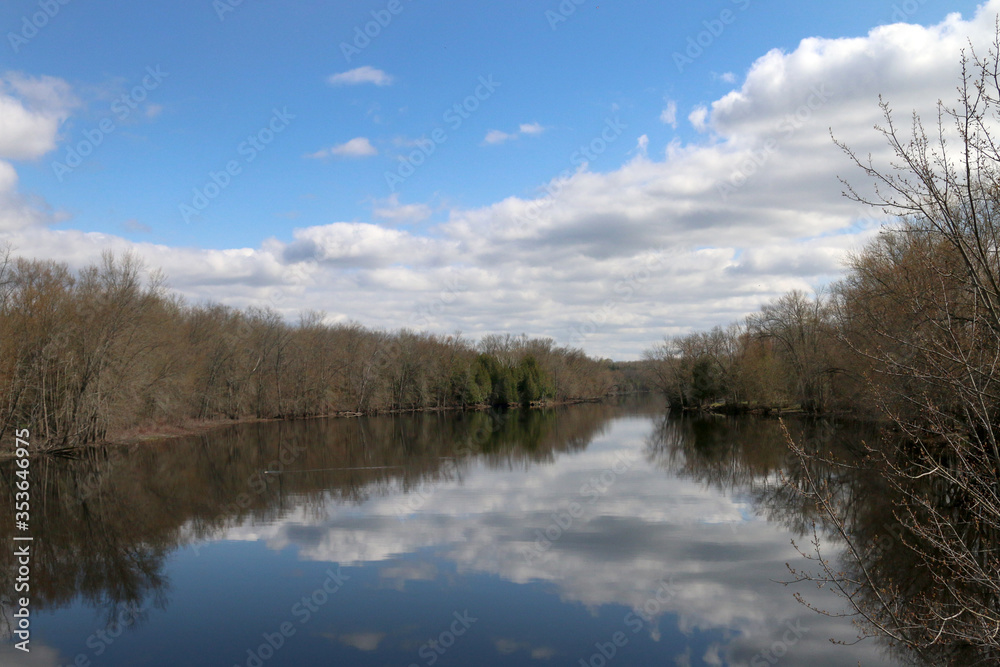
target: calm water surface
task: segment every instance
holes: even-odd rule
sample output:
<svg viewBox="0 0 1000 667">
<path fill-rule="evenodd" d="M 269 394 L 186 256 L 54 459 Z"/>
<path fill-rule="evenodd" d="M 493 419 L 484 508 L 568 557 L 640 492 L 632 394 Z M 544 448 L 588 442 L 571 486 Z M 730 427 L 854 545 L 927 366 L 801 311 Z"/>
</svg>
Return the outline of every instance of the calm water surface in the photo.
<svg viewBox="0 0 1000 667">
<path fill-rule="evenodd" d="M 665 417 L 657 400 L 632 400 L 616 405 L 583 405 L 544 411 L 406 416 L 259 424 L 221 430 L 204 437 L 91 453 L 82 461 L 36 461 L 31 654 L 0 643 L 0 665 L 426 666 L 563 665 L 867 665 L 894 664 L 874 641 L 847 648 L 829 642 L 856 638 L 849 620 L 821 617 L 794 601 L 796 590 L 821 607 L 842 608 L 840 600 L 809 585 L 789 586 L 786 564 L 803 565 L 790 540 L 807 544 L 811 510 L 779 478 L 794 468 L 774 420 Z M 790 425 L 799 438 L 841 446 L 865 437 L 858 429 L 804 421 Z M 4 503 L 11 497 L 12 467 L 3 466 Z M 8 539 L 14 530 L 7 512 L 1 527 Z M 6 604 L 14 584 L 2 581 Z"/>
</svg>

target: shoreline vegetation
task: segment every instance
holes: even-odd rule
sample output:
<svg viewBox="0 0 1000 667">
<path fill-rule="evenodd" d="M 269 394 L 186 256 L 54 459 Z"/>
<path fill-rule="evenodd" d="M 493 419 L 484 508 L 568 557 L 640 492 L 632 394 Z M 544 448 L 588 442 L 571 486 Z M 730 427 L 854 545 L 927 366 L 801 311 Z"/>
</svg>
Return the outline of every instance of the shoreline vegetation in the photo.
<svg viewBox="0 0 1000 667">
<path fill-rule="evenodd" d="M 643 352 L 644 368 L 649 384 L 665 396 L 672 411 L 765 415 L 799 413 L 867 419 L 885 415 L 880 407 L 880 389 L 875 382 L 879 369 L 859 347 L 861 335 L 875 334 L 875 330 L 852 331 L 849 311 L 860 306 L 864 296 L 850 287 L 858 263 L 879 250 L 871 246 L 852 257 L 848 277 L 813 298 L 798 290 L 787 293 L 739 322 L 706 331 L 671 337 Z M 883 238 L 892 238 L 897 232 L 886 228 Z"/>
<path fill-rule="evenodd" d="M 63 263 L 14 257 L 0 247 L 0 454 L 12 447 L 14 430 L 29 426 L 34 447 L 57 453 L 126 437 L 139 440 L 244 421 L 537 405 L 594 400 L 654 387 L 675 411 L 764 414 L 797 412 L 884 421 L 897 433 L 874 445 L 862 441 L 850 461 L 804 447 L 784 430 L 802 477 L 786 488 L 825 519 L 801 553 L 810 570 L 789 569 L 795 583 L 811 582 L 834 588 L 857 618 L 860 637 L 878 636 L 934 663 L 1000 663 L 1000 578 L 1000 250 L 1000 146 L 991 135 L 1000 116 L 1000 22 L 993 47 L 985 57 L 964 56 L 958 106 L 941 106 L 933 140 L 914 117 L 908 136 L 896 126 L 889 103 L 880 102 L 884 120 L 878 129 L 889 148 L 877 161 L 837 144 L 869 181 L 857 190 L 845 183 L 847 197 L 891 215 L 878 236 L 849 257 L 845 276 L 814 296 L 790 291 L 734 325 L 668 338 L 647 350 L 640 362 L 616 362 L 526 335 L 490 334 L 476 342 L 454 335 L 371 329 L 356 323 L 330 323 L 323 313 L 307 312 L 291 325 L 274 309 L 186 303 L 132 255 L 105 254 L 100 263 L 74 273 Z M 878 478 L 894 523 L 865 534 L 830 484 L 838 469 L 863 467 Z M 906 549 L 911 565 L 882 581 L 870 567 L 895 540 Z M 847 571 L 835 570 L 826 552 L 831 534 L 842 538 Z M 907 579 L 925 577 L 917 590 Z"/>
<path fill-rule="evenodd" d="M 844 277 L 813 297 L 793 290 L 731 326 L 666 339 L 643 353 L 653 382 L 675 410 L 765 412 L 775 405 L 795 405 L 812 414 L 842 413 L 882 420 L 895 433 L 877 443 L 858 442 L 858 451 L 844 459 L 797 441 L 785 430 L 791 453 L 800 461 L 801 479 L 786 486 L 823 517 L 824 530 L 813 527 L 807 544 L 795 547 L 808 565 L 789 568 L 792 582 L 830 587 L 842 597 L 849 611 L 820 609 L 800 595 L 801 603 L 823 615 L 855 615 L 860 639 L 877 636 L 929 664 L 1000 664 L 1000 550 L 1000 306 L 1000 147 L 995 136 L 1000 115 L 1000 19 L 987 53 L 963 52 L 957 105 L 938 104 L 937 125 L 928 133 L 916 114 L 901 127 L 887 101 L 880 100 L 882 123 L 875 126 L 888 151 L 863 154 L 834 139 L 834 143 L 866 177 L 863 186 L 844 182 L 846 198 L 889 215 L 878 236 L 849 256 Z M 868 468 L 880 481 L 881 500 L 891 509 L 892 521 L 873 531 L 860 530 L 851 507 L 838 495 L 833 470 Z M 910 567 L 881 560 L 888 545 L 903 545 Z M 833 534 L 844 542 L 831 547 Z"/>
<path fill-rule="evenodd" d="M 203 434 L 234 425 L 300 420 L 347 419 L 374 416 L 397 415 L 409 415 L 417 413 L 448 412 L 468 411 L 473 412 L 482 412 L 498 408 L 484 403 L 479 405 L 429 407 L 363 412 L 342 411 L 333 413 L 291 417 L 245 417 L 233 419 L 219 418 L 208 420 L 188 420 L 176 423 L 148 424 L 117 434 L 114 438 L 63 449 L 48 449 L 45 453 L 56 454 L 75 451 L 88 446 L 129 446 Z M 611 394 L 600 398 L 581 398 L 558 401 L 539 401 L 527 406 L 514 404 L 501 408 L 506 410 L 552 408 L 564 406 L 597 403 L 622 394 Z M 7 457 L 9 452 L 0 452 L 0 461 Z"/>
<path fill-rule="evenodd" d="M 371 329 L 356 323 L 330 323 L 323 313 L 307 312 L 291 325 L 274 309 L 186 303 L 132 255 L 105 254 L 101 262 L 75 273 L 64 263 L 13 257 L 0 247 L 0 458 L 13 447 L 15 430 L 29 427 L 33 446 L 57 453 L 125 437 L 149 439 L 163 431 L 211 428 L 241 421 L 536 405 L 594 400 L 653 387 L 681 412 L 784 414 L 795 412 L 883 421 L 896 432 L 874 444 L 861 441 L 847 459 L 801 444 L 780 424 L 800 474 L 783 488 L 823 519 L 800 552 L 808 564 L 804 570 L 789 567 L 793 582 L 832 587 L 851 611 L 820 610 L 799 595 L 800 602 L 821 614 L 856 616 L 860 638 L 877 636 L 934 664 L 1000 664 L 1000 333 L 1000 143 L 995 138 L 1000 110 L 1000 19 L 988 53 L 963 53 L 957 106 L 938 105 L 937 125 L 929 136 L 917 116 L 900 128 L 888 103 L 881 100 L 883 152 L 863 155 L 834 141 L 865 177 L 865 185 L 845 184 L 847 198 L 883 212 L 889 220 L 872 240 L 849 257 L 844 277 L 813 297 L 793 290 L 731 325 L 669 338 L 645 351 L 643 361 L 619 363 L 526 335 L 490 334 L 476 342 L 454 335 Z M 891 520 L 866 532 L 838 492 L 837 477 L 846 469 L 870 472 Z M 907 568 L 881 559 L 892 544 L 908 555 Z M 843 547 L 838 559 L 826 552 Z"/>
<path fill-rule="evenodd" d="M 499 408 L 589 401 L 642 388 L 637 364 L 593 359 L 579 349 L 555 346 L 553 340 L 492 333 L 475 343 L 461 336 L 371 329 L 357 323 L 327 324 L 324 312 L 301 313 L 297 324 L 289 324 L 274 309 L 253 307 L 243 310 L 217 304 L 190 305 L 165 288 L 161 274 L 147 271 L 135 255 L 105 253 L 101 262 L 74 273 L 64 263 L 15 257 L 0 247 L 0 443 L 15 429 L 29 427 L 36 451 L 66 452 L 82 446 L 167 437 L 245 421 L 398 413 L 429 410 Z"/>
</svg>

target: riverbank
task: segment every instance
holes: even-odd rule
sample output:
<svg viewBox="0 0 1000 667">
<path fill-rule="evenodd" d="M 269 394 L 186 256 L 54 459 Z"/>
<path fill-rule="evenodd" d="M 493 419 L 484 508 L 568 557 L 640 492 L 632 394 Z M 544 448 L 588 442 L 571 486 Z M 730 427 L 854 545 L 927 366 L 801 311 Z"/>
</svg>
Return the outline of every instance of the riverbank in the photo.
<svg viewBox="0 0 1000 667">
<path fill-rule="evenodd" d="M 725 416 L 742 416 L 746 415 L 769 418 L 779 418 L 787 416 L 794 416 L 846 420 L 871 423 L 891 423 L 884 414 L 872 411 L 864 411 L 845 409 L 819 411 L 807 410 L 798 405 L 746 406 L 736 406 L 724 403 L 718 403 L 701 406 L 695 406 L 673 407 L 668 404 L 667 408 L 670 412 L 678 414 L 691 414 Z"/>
<path fill-rule="evenodd" d="M 333 419 L 440 412 L 479 412 L 493 410 L 541 409 L 589 403 L 598 403 L 622 394 L 615 394 L 602 398 L 584 398 L 555 401 L 536 401 L 527 406 L 516 404 L 505 406 L 493 406 L 485 404 L 445 406 L 369 411 L 339 411 L 327 414 L 283 417 L 246 417 L 231 419 L 193 419 L 172 423 L 151 424 L 132 428 L 94 442 L 66 447 L 41 445 L 36 445 L 36 452 L 54 456 L 69 456 L 89 448 L 132 446 L 205 434 L 225 427 L 243 424 L 320 419 Z M 13 452 L 0 452 L 0 461 L 13 457 Z"/>
</svg>

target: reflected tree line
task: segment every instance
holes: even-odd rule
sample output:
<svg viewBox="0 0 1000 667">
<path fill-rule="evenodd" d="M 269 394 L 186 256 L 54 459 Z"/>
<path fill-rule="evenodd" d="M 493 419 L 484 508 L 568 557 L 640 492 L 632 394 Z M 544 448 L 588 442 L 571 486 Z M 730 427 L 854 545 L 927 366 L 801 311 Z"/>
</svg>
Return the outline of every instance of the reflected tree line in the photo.
<svg viewBox="0 0 1000 667">
<path fill-rule="evenodd" d="M 749 497 L 759 515 L 799 534 L 808 533 L 813 522 L 826 520 L 814 502 L 804 497 L 800 490 L 806 486 L 798 458 L 786 443 L 782 425 L 778 420 L 725 416 L 678 417 L 667 415 L 660 419 L 648 440 L 647 451 L 654 464 L 682 477 L 690 478 L 728 495 L 736 493 Z M 784 426 L 810 452 L 834 453 L 843 460 L 857 460 L 865 455 L 862 443 L 879 443 L 882 436 L 880 428 L 875 423 L 818 419 L 793 419 Z M 844 509 L 855 514 L 860 502 L 885 503 L 871 493 L 881 490 L 879 476 L 868 467 L 823 465 L 817 462 L 812 471 L 814 478 L 836 491 L 837 500 Z"/>
<path fill-rule="evenodd" d="M 41 457 L 32 462 L 33 514 L 32 611 L 54 609 L 78 601 L 101 611 L 109 624 L 125 610 L 139 618 L 168 603 L 169 583 L 163 572 L 166 556 L 178 547 L 208 541 L 229 527 L 247 522 L 272 522 L 297 509 L 321 514 L 330 500 L 352 503 L 458 477 L 476 461 L 496 468 L 526 467 L 551 461 L 561 453 L 583 450 L 621 409 L 613 405 L 596 405 L 577 411 L 567 406 L 529 410 L 485 411 L 269 422 L 229 426 L 205 435 L 140 446 L 82 449 L 77 458 Z M 9 461 L 0 463 L 0 497 L 7 510 L 0 514 L 0 533 L 13 536 L 15 466 Z M 0 554 L 0 593 L 3 608 L 11 609 L 15 567 L 12 549 Z"/>
<path fill-rule="evenodd" d="M 804 460 L 789 444 L 779 421 L 728 417 L 666 417 L 660 421 L 646 443 L 649 460 L 674 474 L 695 480 L 729 494 L 737 493 L 749 497 L 757 515 L 779 523 L 800 537 L 795 544 L 809 560 L 804 568 L 793 563 L 788 580 L 800 601 L 824 614 L 853 616 L 858 622 L 859 638 L 877 638 L 892 656 L 906 665 L 996 665 L 1000 654 L 973 634 L 966 640 L 933 641 L 934 621 L 949 609 L 952 615 L 962 609 L 997 610 L 998 601 L 994 586 L 953 580 L 948 588 L 942 588 L 940 571 L 948 554 L 941 554 L 925 536 L 899 520 L 897 507 L 903 496 L 866 457 L 868 448 L 886 448 L 905 441 L 898 433 L 888 432 L 871 423 L 804 419 L 793 419 L 786 424 L 788 434 L 808 456 Z M 997 536 L 991 528 L 970 522 L 968 510 L 956 488 L 930 483 L 922 489 L 926 502 L 951 518 L 958 538 L 978 552 L 996 548 Z M 812 582 L 836 589 L 848 601 L 847 610 L 817 609 L 809 599 Z M 821 489 L 834 512 L 829 514 L 817 500 L 815 489 Z"/>
<path fill-rule="evenodd" d="M 876 496 L 890 512 L 910 553 L 899 557 L 895 568 L 869 562 L 874 537 L 857 531 L 851 503 L 837 496 L 843 488 L 807 465 L 813 461 L 841 467 L 855 465 L 828 452 L 813 451 L 789 433 L 793 449 L 806 465 L 792 486 L 828 517 L 828 524 L 846 543 L 851 566 L 841 573 L 821 556 L 822 545 L 815 545 L 816 578 L 840 590 L 864 621 L 865 628 L 915 652 L 946 656 L 947 651 L 978 651 L 994 662 L 1000 649 L 1000 349 L 1000 150 L 995 135 L 1000 103 L 1000 27 L 990 51 L 980 54 L 970 49 L 963 57 L 957 105 L 939 104 L 938 124 L 929 136 L 919 118 L 910 118 L 903 128 L 887 102 L 880 102 L 887 159 L 877 160 L 837 144 L 866 178 L 863 187 L 845 183 L 847 197 L 893 215 L 893 222 L 849 260 L 847 275 L 814 300 L 797 291 L 786 295 L 734 326 L 668 340 L 646 353 L 654 378 L 674 406 L 740 410 L 793 404 L 813 413 L 836 409 L 881 416 L 896 433 L 865 449 L 866 464 L 880 480 Z"/>
<path fill-rule="evenodd" d="M 73 273 L 64 263 L 15 258 L 0 248 L 0 442 L 14 428 L 30 427 L 35 447 L 66 448 L 193 420 L 300 417 L 344 413 L 367 413 L 597 399 L 629 388 L 629 380 L 611 361 L 592 359 L 578 349 L 556 346 L 552 340 L 493 334 L 476 343 L 457 335 L 447 336 L 403 330 L 391 332 L 366 328 L 358 324 L 329 324 L 324 313 L 303 313 L 296 324 L 288 324 L 277 311 L 267 308 L 237 309 L 217 304 L 189 305 L 165 289 L 162 276 L 148 272 L 134 256 L 105 254 L 101 263 Z"/>
<path fill-rule="evenodd" d="M 617 415 L 636 413 L 634 402 L 626 408 L 611 403 L 530 410 L 414 414 L 350 419 L 315 419 L 234 425 L 200 436 L 134 447 L 87 448 L 75 459 L 50 457 L 37 460 L 34 535 L 33 607 L 43 611 L 80 601 L 100 611 L 109 624 L 124 610 L 148 611 L 169 604 L 169 582 L 163 572 L 167 554 L 181 546 L 203 544 L 236 525 L 273 522 L 296 510 L 323 518 L 328 502 L 354 503 L 461 478 L 473 463 L 507 469 L 551 463 L 559 454 L 583 451 Z M 645 450 L 652 464 L 727 493 L 747 496 L 757 514 L 802 536 L 799 545 L 807 547 L 815 529 L 828 551 L 846 551 L 844 538 L 863 546 L 856 561 L 831 552 L 820 556 L 842 563 L 836 579 L 857 605 L 871 608 L 889 595 L 899 618 L 942 598 L 935 573 L 916 548 L 922 537 L 898 520 L 894 506 L 900 495 L 865 457 L 868 447 L 887 447 L 886 440 L 901 440 L 875 424 L 796 418 L 786 424 L 790 436 L 809 456 L 802 460 L 789 445 L 779 420 L 728 416 L 663 416 L 651 401 L 643 414 L 656 419 Z M 890 639 L 887 645 L 901 659 L 924 665 L 989 664 L 997 655 L 977 644 L 953 641 L 917 649 Z M 925 498 L 966 528 L 962 538 L 977 546 L 993 543 L 994 535 L 958 519 L 965 509 L 955 489 L 928 484 Z M 964 605 L 997 606 L 990 587 L 966 587 L 961 592 Z M 15 466 L 0 464 L 0 496 L 11 501 Z M 844 524 L 838 525 L 817 502 L 813 488 L 822 488 Z M 797 589 L 808 604 L 810 581 L 827 580 L 816 564 Z M 0 577 L 10 577 L 14 569 L 10 553 L 0 555 Z M 11 536 L 13 511 L 0 515 L 0 531 Z M 13 591 L 12 581 L 0 581 L 0 591 Z M 847 586 L 864 578 L 878 586 Z M 882 635 L 863 625 L 862 634 Z"/>
</svg>

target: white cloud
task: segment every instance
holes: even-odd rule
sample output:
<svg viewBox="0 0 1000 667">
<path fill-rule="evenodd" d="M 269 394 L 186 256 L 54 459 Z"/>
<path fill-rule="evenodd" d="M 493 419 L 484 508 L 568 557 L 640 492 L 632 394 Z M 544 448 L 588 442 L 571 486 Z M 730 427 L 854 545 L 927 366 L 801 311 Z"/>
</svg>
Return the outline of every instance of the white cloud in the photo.
<svg viewBox="0 0 1000 667">
<path fill-rule="evenodd" d="M 63 80 L 51 77 L 28 77 L 21 74 L 8 72 L 0 76 L 0 235 L 59 220 L 60 216 L 52 212 L 48 204 L 39 198 L 19 193 L 19 176 L 9 160 L 35 160 L 56 148 L 61 126 L 78 103 L 69 85 Z"/>
<path fill-rule="evenodd" d="M 500 144 L 510 140 L 516 139 L 523 135 L 533 136 L 542 134 L 546 128 L 537 122 L 521 123 L 517 131 L 509 133 L 494 129 L 487 132 L 483 142 L 484 144 L 493 145 Z"/>
<path fill-rule="evenodd" d="M 665 124 L 669 125 L 675 129 L 677 128 L 677 106 L 676 102 L 672 100 L 668 100 L 667 103 L 660 116 L 660 120 Z"/>
<path fill-rule="evenodd" d="M 410 204 L 404 205 L 399 203 L 399 193 L 395 193 L 383 202 L 377 202 L 373 212 L 376 218 L 399 224 L 406 223 L 420 222 L 430 217 L 432 213 L 430 206 L 423 204 Z"/>
<path fill-rule="evenodd" d="M 377 155 L 378 151 L 371 143 L 369 139 L 365 137 L 357 137 L 345 143 L 328 148 L 322 149 L 314 153 L 308 154 L 305 157 L 312 159 L 318 159 L 327 158 L 332 156 L 345 157 L 365 157 Z"/>
<path fill-rule="evenodd" d="M 937 100 L 954 101 L 960 51 L 968 38 L 982 49 L 990 43 L 1000 0 L 992 0 L 970 21 L 951 15 L 938 26 L 891 25 L 853 39 L 807 39 L 787 53 L 772 50 L 751 64 L 740 88 L 695 108 L 687 118 L 703 133 L 689 144 L 675 139 L 662 153 L 645 155 L 640 138 L 649 128 L 635 127 L 619 141 L 637 144 L 627 162 L 602 174 L 583 168 L 550 185 L 554 195 L 513 196 L 478 208 L 452 208 L 447 220 L 421 235 L 361 222 L 334 222 L 296 229 L 291 238 L 270 239 L 251 247 L 224 251 L 173 248 L 69 230 L 49 230 L 37 224 L 53 217 L 44 205 L 18 193 L 17 175 L 10 163 L 0 162 L 0 231 L 22 254 L 68 261 L 75 267 L 96 260 L 103 248 L 136 248 L 152 266 L 162 266 L 172 285 L 190 298 L 217 298 L 221 292 L 232 306 L 248 305 L 277 291 L 282 294 L 281 310 L 291 318 L 301 309 L 331 309 L 330 294 L 338 294 L 331 317 L 391 328 L 408 324 L 419 306 L 439 303 L 445 290 L 449 301 L 420 325 L 435 332 L 460 330 L 472 337 L 502 329 L 549 337 L 603 356 L 633 358 L 662 335 L 732 321 L 791 288 L 809 289 L 836 274 L 846 253 L 871 238 L 874 213 L 842 199 L 837 174 L 864 182 L 829 138 L 829 129 L 860 152 L 884 160 L 886 148 L 871 126 L 880 120 L 879 93 L 906 119 L 913 108 L 932 124 Z M 8 85 L 0 98 L 12 106 L 16 122 L 0 121 L 0 156 L 44 154 L 56 140 L 58 114 L 40 112 L 60 99 L 59 86 L 36 85 L 32 103 Z M 376 203 L 375 217 L 391 223 L 423 219 L 428 209 L 392 199 Z M 342 146 L 340 155 L 371 155 L 376 149 L 362 137 Z M 315 157 L 338 155 L 328 147 Z"/>
<path fill-rule="evenodd" d="M 689 121 L 696 130 L 703 133 L 707 128 L 707 122 L 709 111 L 705 106 L 696 106 L 691 112 L 688 117 Z"/>
<path fill-rule="evenodd" d="M 637 146 L 636 150 L 638 154 L 645 157 L 648 153 L 648 148 L 649 140 L 648 135 L 642 134 L 637 141 Z"/>
<path fill-rule="evenodd" d="M 6 73 L 0 77 L 0 159 L 18 160 L 38 158 L 55 148 L 59 129 L 77 103 L 68 84 L 63 80 L 51 77 L 30 78 L 17 73 Z"/>
<path fill-rule="evenodd" d="M 377 154 L 377 150 L 366 137 L 359 137 L 337 146 L 330 149 L 332 155 L 350 157 L 357 157 L 372 156 Z"/>
<path fill-rule="evenodd" d="M 379 86 L 389 86 L 393 81 L 393 77 L 382 70 L 374 68 L 370 66 L 363 66 L 348 71 L 332 75 L 327 78 L 328 83 L 335 86 L 344 85 L 354 85 L 370 83 Z"/>
<path fill-rule="evenodd" d="M 314 262 L 343 268 L 360 267 L 372 268 L 393 266 L 404 262 L 413 265 L 422 265 L 434 261 L 434 255 L 440 251 L 440 243 L 401 231 L 388 229 L 374 224 L 337 222 L 332 224 L 295 230 L 293 243 L 281 245 L 282 261 L 292 263 Z"/>
<path fill-rule="evenodd" d="M 0 160 L 0 234 L 13 232 L 50 221 L 52 218 L 45 204 L 24 196 L 18 192 L 19 179 L 17 173 L 12 165 Z M 0 236 L 0 243 L 4 240 Z"/>
<path fill-rule="evenodd" d="M 517 133 L 510 134 L 497 130 L 489 130 L 484 139 L 484 143 L 489 144 L 500 144 L 517 137 Z"/>
</svg>

